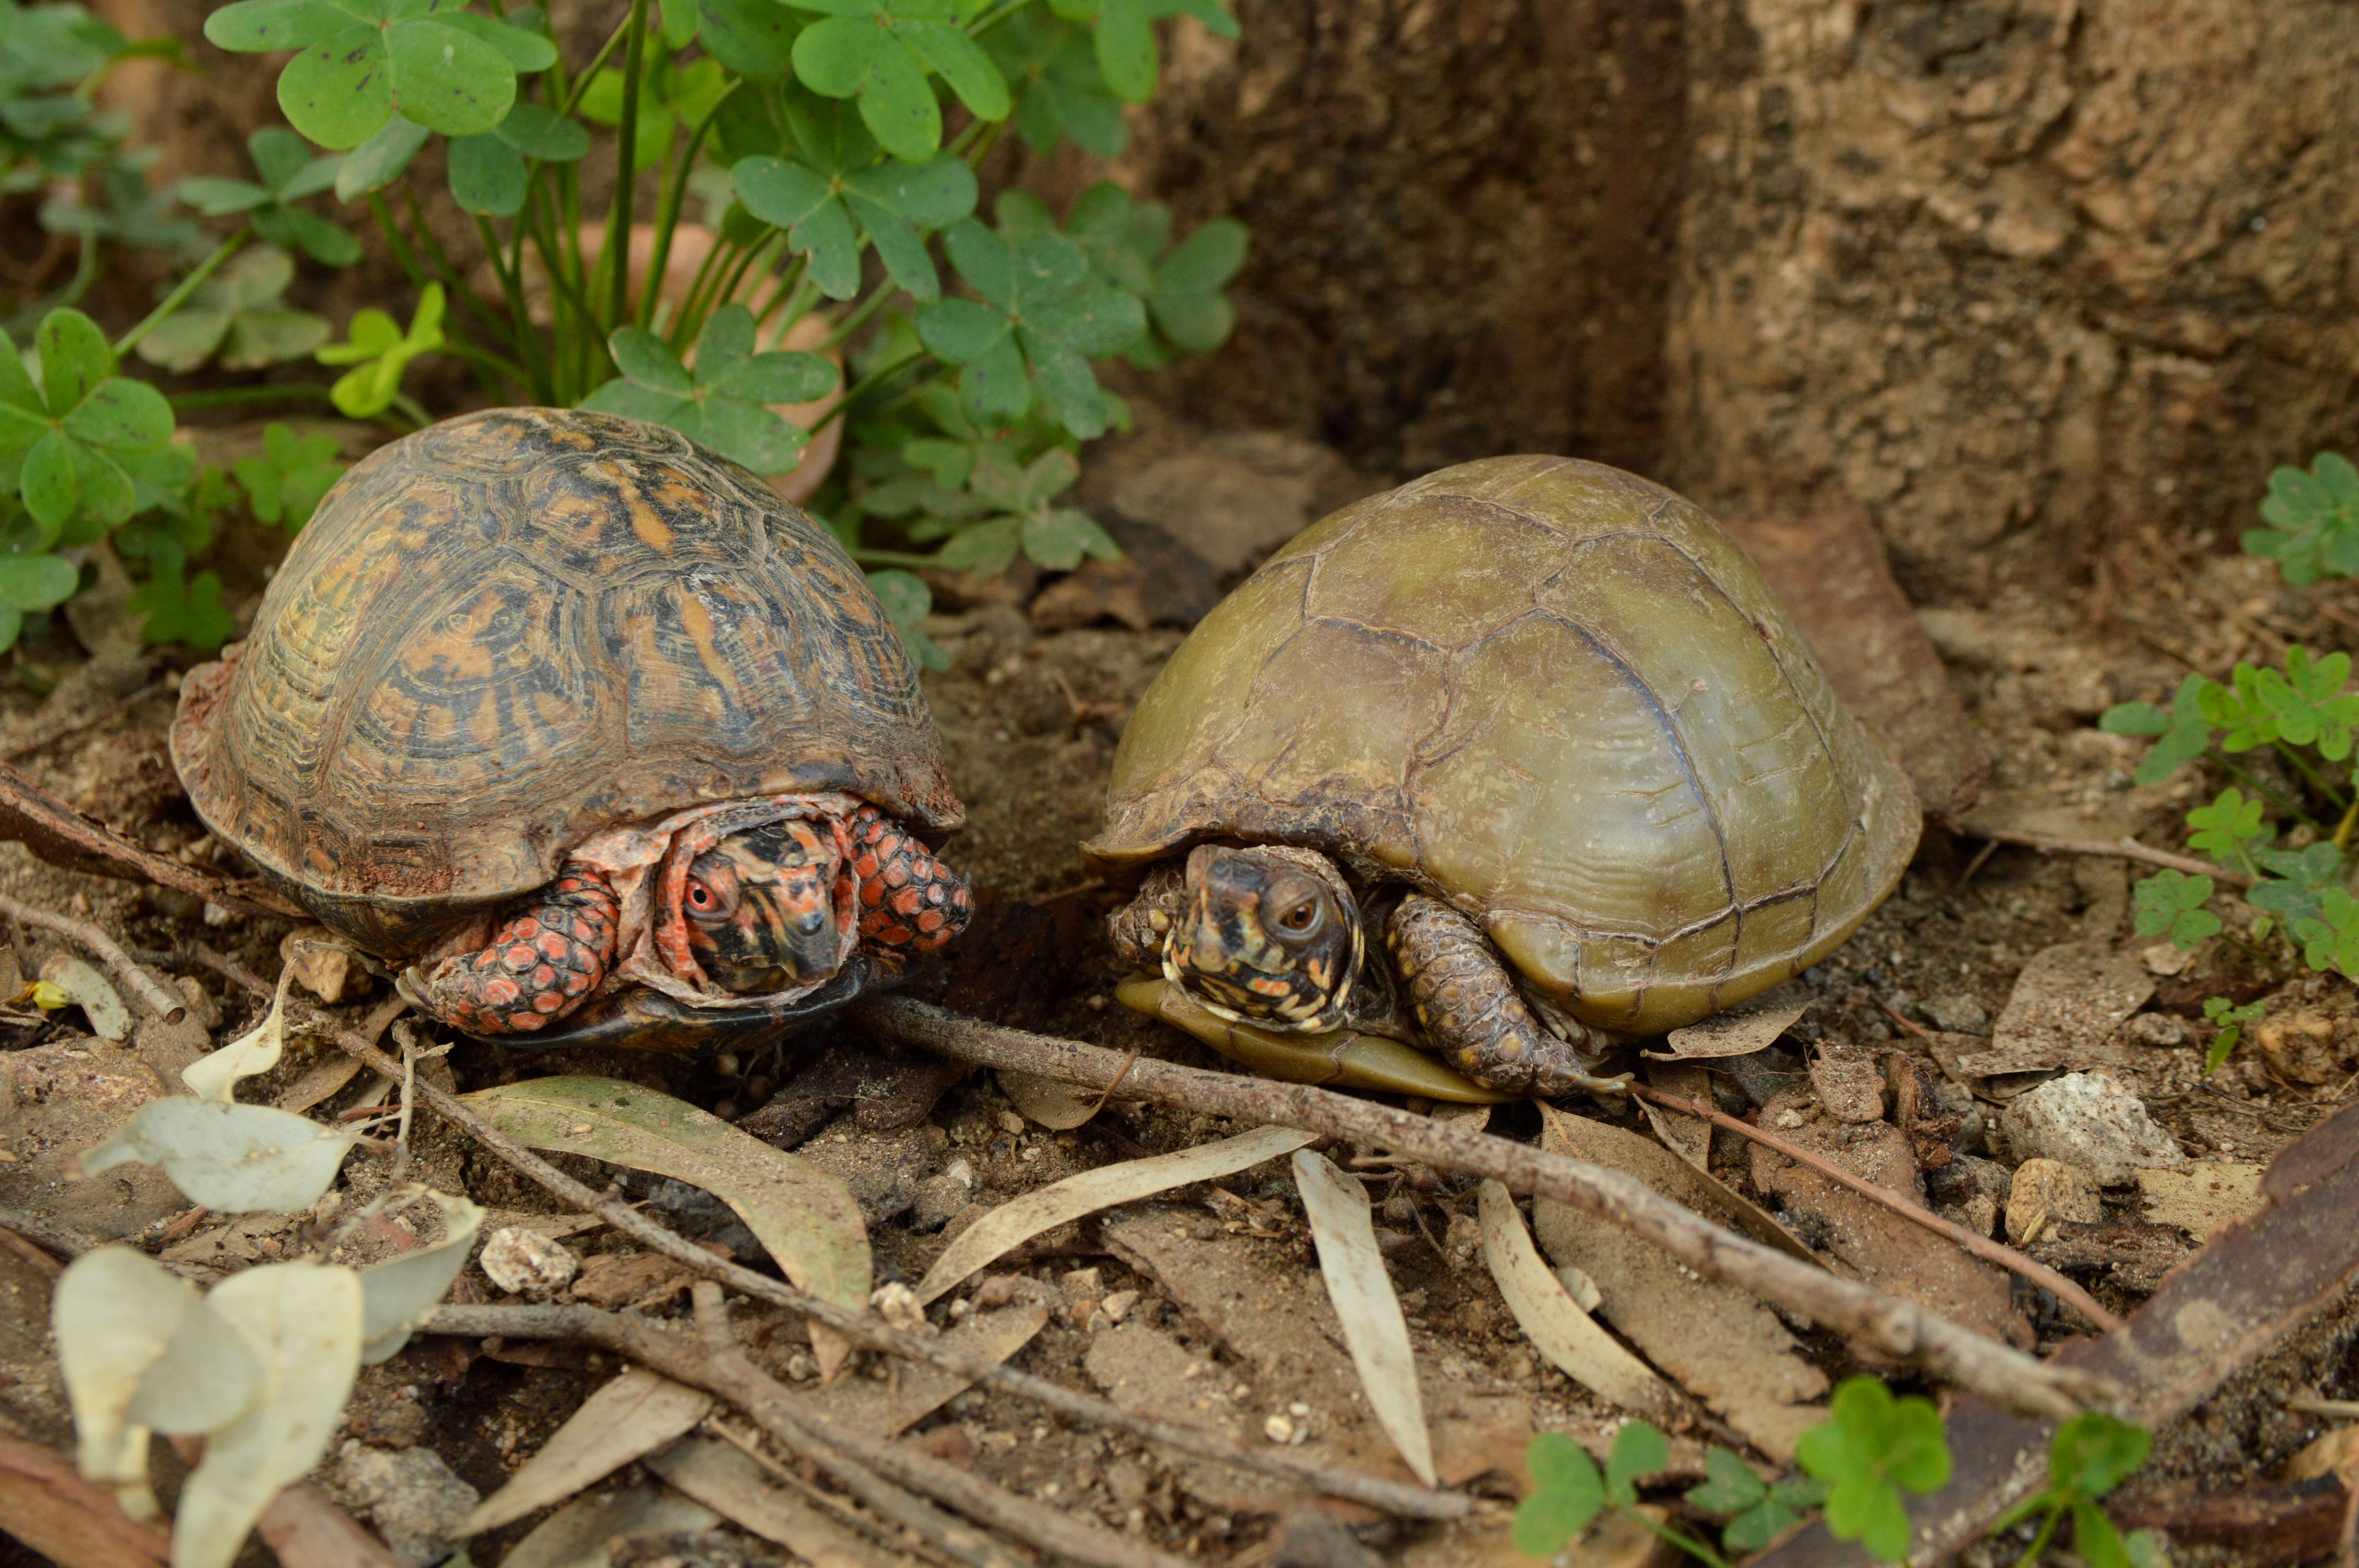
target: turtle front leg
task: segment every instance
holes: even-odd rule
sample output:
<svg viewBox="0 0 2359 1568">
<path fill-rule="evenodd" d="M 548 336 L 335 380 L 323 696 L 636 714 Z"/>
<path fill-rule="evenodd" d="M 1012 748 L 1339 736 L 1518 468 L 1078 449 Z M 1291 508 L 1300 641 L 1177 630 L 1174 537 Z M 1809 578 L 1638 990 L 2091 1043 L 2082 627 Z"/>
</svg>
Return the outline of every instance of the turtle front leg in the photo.
<svg viewBox="0 0 2359 1568">
<path fill-rule="evenodd" d="M 943 946 L 964 929 L 973 914 L 973 893 L 963 878 L 932 857 L 915 837 L 873 806 L 863 806 L 849 822 L 853 851 L 846 871 L 856 882 L 859 937 L 895 955 L 929 952 Z"/>
<path fill-rule="evenodd" d="M 1159 973 L 1167 940 L 1185 909 L 1187 901 L 1183 872 L 1180 866 L 1167 861 L 1151 869 L 1133 901 L 1110 917 L 1109 931 L 1118 957 L 1132 967 Z"/>
<path fill-rule="evenodd" d="M 1462 912 L 1438 900 L 1416 894 L 1403 900 L 1387 921 L 1386 943 L 1418 1023 L 1446 1061 L 1484 1086 L 1511 1093 L 1529 1092 L 1551 1098 L 1576 1091 L 1622 1092 L 1629 1076 L 1599 1077 L 1588 1070 L 1616 1041 L 1601 1032 L 1590 1032 L 1592 1038 L 1576 1044 L 1551 1033 L 1535 1018 L 1510 974 L 1474 923 Z"/>
<path fill-rule="evenodd" d="M 577 863 L 568 863 L 545 895 L 503 926 L 481 952 L 445 958 L 426 977 L 410 970 L 411 1000 L 437 1018 L 472 1033 L 485 1035 L 536 1032 L 573 1011 L 595 989 L 614 960 L 619 917 L 619 900 L 603 875 Z"/>
</svg>

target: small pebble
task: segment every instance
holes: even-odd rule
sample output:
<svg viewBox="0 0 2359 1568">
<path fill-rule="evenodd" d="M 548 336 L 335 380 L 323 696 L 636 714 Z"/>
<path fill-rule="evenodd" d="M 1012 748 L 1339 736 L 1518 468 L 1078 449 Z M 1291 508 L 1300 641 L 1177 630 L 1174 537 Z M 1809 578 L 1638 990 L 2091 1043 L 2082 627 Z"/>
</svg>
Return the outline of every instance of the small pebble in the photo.
<svg viewBox="0 0 2359 1568">
<path fill-rule="evenodd" d="M 1103 1298 L 1101 1303 L 1101 1309 L 1110 1323 L 1118 1324 L 1124 1320 L 1139 1298 L 1140 1292 L 1135 1289 L 1111 1292 Z"/>
<path fill-rule="evenodd" d="M 907 1283 L 893 1281 L 877 1288 L 870 1296 L 870 1304 L 889 1326 L 899 1330 L 912 1332 L 923 1330 L 927 1325 L 925 1313 L 913 1290 Z"/>
<path fill-rule="evenodd" d="M 1289 1444 L 1294 1439 L 1297 1428 L 1293 1420 L 1284 1413 L 1274 1413 L 1266 1419 L 1264 1426 L 1265 1433 L 1271 1443 L 1280 1444 Z"/>
<path fill-rule="evenodd" d="M 1019 1136 L 1024 1132 L 1026 1124 L 1022 1117 L 1013 1110 L 1002 1109 L 996 1115 L 997 1124 L 1003 1131 L 1012 1136 Z"/>
<path fill-rule="evenodd" d="M 571 1281 L 579 1271 L 579 1260 L 559 1241 L 523 1227 L 506 1227 L 493 1232 L 485 1241 L 479 1258 L 480 1267 L 496 1287 L 510 1293 L 531 1296 L 552 1294 Z"/>
</svg>

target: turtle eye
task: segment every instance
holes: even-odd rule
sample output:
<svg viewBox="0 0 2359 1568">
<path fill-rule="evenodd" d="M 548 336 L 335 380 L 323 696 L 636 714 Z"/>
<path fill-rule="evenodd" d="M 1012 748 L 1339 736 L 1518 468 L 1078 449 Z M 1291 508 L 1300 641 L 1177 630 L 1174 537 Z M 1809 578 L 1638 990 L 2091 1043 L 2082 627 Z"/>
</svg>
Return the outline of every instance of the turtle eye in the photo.
<svg viewBox="0 0 2359 1568">
<path fill-rule="evenodd" d="M 1307 933 L 1315 928 L 1319 921 L 1320 911 L 1316 900 L 1305 899 L 1288 909 L 1280 915 L 1278 923 L 1281 928 L 1290 934 L 1299 935 Z"/>
<path fill-rule="evenodd" d="M 683 894 L 683 902 L 686 908 L 692 914 L 712 914 L 723 911 L 723 903 L 718 893 L 701 879 L 690 878 Z"/>
</svg>

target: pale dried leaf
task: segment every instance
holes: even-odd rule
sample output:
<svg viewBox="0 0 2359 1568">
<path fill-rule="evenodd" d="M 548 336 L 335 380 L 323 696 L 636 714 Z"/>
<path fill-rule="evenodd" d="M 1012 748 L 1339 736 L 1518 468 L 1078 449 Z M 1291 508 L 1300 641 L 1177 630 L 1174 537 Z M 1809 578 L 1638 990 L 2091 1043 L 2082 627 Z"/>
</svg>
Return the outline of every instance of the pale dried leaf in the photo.
<svg viewBox="0 0 2359 1568">
<path fill-rule="evenodd" d="M 211 1433 L 245 1411 L 255 1395 L 257 1368 L 240 1332 L 205 1302 L 197 1302 L 181 1317 L 163 1355 L 147 1369 L 127 1414 L 134 1424 L 173 1435 L 187 1436 Z"/>
<path fill-rule="evenodd" d="M 1703 1059 L 1748 1054 L 1771 1045 L 1810 1007 L 1813 997 L 1798 980 L 1788 980 L 1763 994 L 1692 1024 L 1670 1031 L 1666 1038 L 1667 1051 L 1643 1053 L 1657 1060 Z"/>
<path fill-rule="evenodd" d="M 2035 954 L 2023 967 L 1985 1050 L 1962 1052 L 1956 1058 L 1956 1071 L 1973 1077 L 2065 1067 L 2079 1068 L 2127 1061 L 2127 1047 L 2113 1038 L 2115 1030 L 2154 993 L 2157 979 L 2136 957 L 2114 951 L 2108 943 L 2091 942 L 2056 945 Z"/>
<path fill-rule="evenodd" d="M 930 1302 L 1015 1247 L 1059 1225 L 1099 1210 L 1138 1200 L 1172 1188 L 1235 1173 L 1298 1150 L 1313 1140 L 1314 1135 L 1289 1129 L 1262 1128 L 1219 1141 L 1169 1154 L 1096 1168 L 1035 1190 L 994 1209 L 960 1234 L 929 1271 L 916 1291 L 921 1303 Z"/>
<path fill-rule="evenodd" d="M 1438 1480 L 1407 1325 L 1377 1247 L 1365 1188 L 1318 1153 L 1299 1149 L 1292 1156 L 1293 1174 L 1310 1225 L 1327 1289 L 1372 1411 L 1411 1471 L 1429 1487 Z"/>
<path fill-rule="evenodd" d="M 360 1271 L 364 1301 L 362 1364 L 377 1365 L 400 1351 L 412 1333 L 430 1317 L 468 1259 L 485 1212 L 468 1198 L 430 1192 L 426 1195 L 442 1212 L 445 1239 L 432 1247 L 416 1250 Z"/>
<path fill-rule="evenodd" d="M 201 1098 L 225 1104 L 234 1102 L 236 1084 L 245 1078 L 266 1073 L 277 1065 L 284 1050 L 284 1008 L 293 974 L 291 967 L 282 971 L 271 1008 L 254 1030 L 193 1063 L 180 1074 L 183 1083 Z"/>
<path fill-rule="evenodd" d="M 0 1432 L 0 1530 L 61 1568 L 162 1568 L 168 1552 L 168 1541 L 160 1528 L 131 1519 L 110 1494 L 82 1478 L 65 1459 L 43 1446 Z"/>
<path fill-rule="evenodd" d="M 712 1408 L 712 1396 L 634 1367 L 596 1390 L 508 1482 L 473 1510 L 458 1530 L 462 1537 L 496 1529 L 582 1491 L 618 1469 L 673 1441 L 695 1426 Z"/>
<path fill-rule="evenodd" d="M 111 1139 L 82 1154 L 77 1166 L 84 1178 L 130 1161 L 158 1165 L 190 1201 L 224 1214 L 307 1209 L 331 1185 L 344 1157 L 361 1135 L 359 1128 L 331 1129 L 274 1108 L 172 1097 L 145 1104 Z"/>
<path fill-rule="evenodd" d="M 637 1086 L 590 1076 L 532 1079 L 465 1096 L 502 1130 L 535 1148 L 577 1154 L 669 1176 L 702 1189 L 734 1209 L 796 1287 L 854 1312 L 864 1310 L 872 1284 L 867 1233 L 851 1193 L 842 1181 L 803 1159 L 772 1147 L 694 1106 Z"/>
<path fill-rule="evenodd" d="M 1101 1094 L 1056 1080 L 1003 1068 L 995 1075 L 1004 1095 L 1027 1119 L 1049 1130 L 1066 1130 L 1082 1126 L 1093 1117 L 1103 1098 Z"/>
<path fill-rule="evenodd" d="M 673 1487 L 753 1534 L 788 1549 L 814 1568 L 915 1568 L 913 1560 L 847 1528 L 769 1476 L 755 1458 L 730 1444 L 711 1438 L 685 1437 L 646 1457 L 645 1466 Z"/>
<path fill-rule="evenodd" d="M 130 1035 L 134 1024 L 130 1011 L 105 977 L 86 960 L 59 954 L 43 964 L 39 979 L 58 986 L 72 1002 L 82 1008 L 94 1033 L 111 1042 L 121 1042 Z"/>
<path fill-rule="evenodd" d="M 703 1530 L 720 1523 L 720 1516 L 702 1505 L 656 1487 L 640 1485 L 574 1500 L 538 1526 L 501 1559 L 500 1568 L 608 1568 L 614 1543 Z"/>
<path fill-rule="evenodd" d="M 2222 1226 L 2257 1215 L 2268 1202 L 2260 1190 L 2263 1165 L 2219 1161 L 2197 1161 L 2183 1169 L 2143 1168 L 2134 1172 L 2141 1192 L 2143 1217 L 2148 1222 L 2177 1227 L 2205 1241 Z"/>
<path fill-rule="evenodd" d="M 96 1249 L 73 1262 L 56 1281 L 51 1313 L 60 1368 L 77 1433 L 77 1463 L 85 1478 L 107 1486 L 138 1486 L 146 1477 L 147 1433 L 131 1424 L 128 1412 L 146 1371 L 164 1355 L 181 1317 L 201 1300 L 195 1289 L 131 1248 Z"/>
<path fill-rule="evenodd" d="M 1540 1257 L 1506 1186 L 1495 1181 L 1484 1181 L 1479 1192 L 1479 1215 L 1486 1261 L 1517 1324 L 1537 1350 L 1566 1374 L 1617 1405 L 1659 1422 L 1673 1414 L 1677 1402 L 1668 1386 L 1647 1367 L 1588 1316 Z"/>
<path fill-rule="evenodd" d="M 241 1333 L 257 1365 L 257 1397 L 244 1415 L 208 1436 L 203 1458 L 183 1487 L 174 1529 L 172 1568 L 226 1568 L 241 1550 L 249 1530 L 280 1488 L 302 1477 L 319 1462 L 334 1434 L 358 1372 L 363 1308 L 359 1276 L 348 1269 L 298 1262 L 255 1267 L 216 1285 L 207 1302 Z"/>
</svg>

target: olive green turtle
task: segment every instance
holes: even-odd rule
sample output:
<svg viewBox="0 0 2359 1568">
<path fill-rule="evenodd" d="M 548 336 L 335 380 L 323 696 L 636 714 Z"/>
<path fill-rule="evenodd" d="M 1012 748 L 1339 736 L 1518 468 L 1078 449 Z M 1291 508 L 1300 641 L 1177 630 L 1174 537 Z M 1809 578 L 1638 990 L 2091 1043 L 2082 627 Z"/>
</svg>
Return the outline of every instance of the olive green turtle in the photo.
<svg viewBox="0 0 2359 1568">
<path fill-rule="evenodd" d="M 1082 848 L 1094 869 L 1138 894 L 1113 921 L 1117 949 L 1164 979 L 1124 988 L 1125 1000 L 1187 1024 L 1218 1047 L 1280 1075 L 1474 1098 L 1618 1087 L 1593 1070 L 1616 1045 L 1691 1022 L 1797 975 L 1849 936 L 1906 870 L 1921 822 L 1908 778 L 1838 700 L 1808 645 L 1738 546 L 1700 508 L 1653 483 L 1596 463 L 1523 455 L 1455 466 L 1338 511 L 1287 545 L 1191 632 L 1142 698 L 1118 746 L 1103 832 Z M 1429 1047 L 1465 1076 L 1418 1062 L 1399 1042 Z"/>
</svg>

